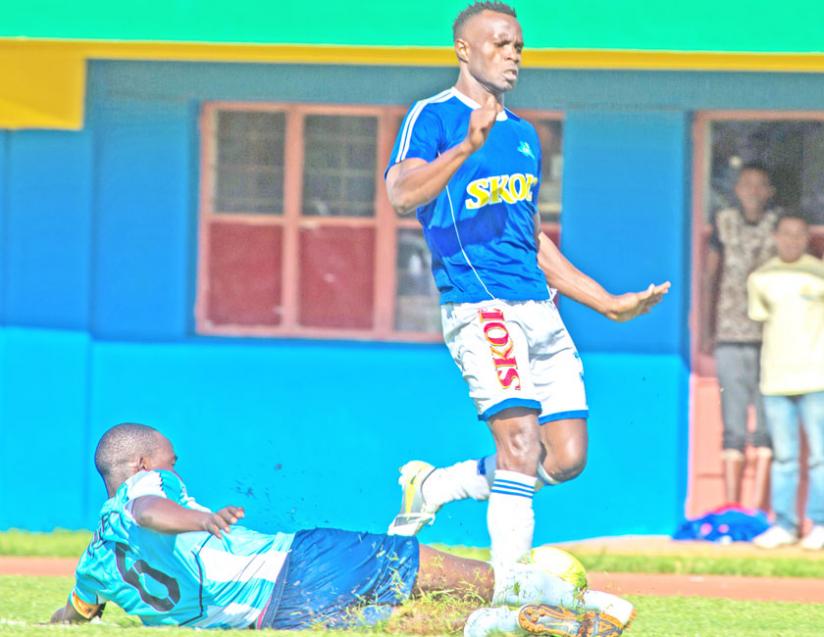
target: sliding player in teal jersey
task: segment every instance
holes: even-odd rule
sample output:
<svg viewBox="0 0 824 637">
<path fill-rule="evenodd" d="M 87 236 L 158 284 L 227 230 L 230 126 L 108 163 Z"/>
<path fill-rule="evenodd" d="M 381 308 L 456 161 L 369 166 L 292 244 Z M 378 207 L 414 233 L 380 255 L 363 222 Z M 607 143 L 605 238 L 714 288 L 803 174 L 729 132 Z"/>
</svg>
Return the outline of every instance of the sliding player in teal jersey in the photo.
<svg viewBox="0 0 824 637">
<path fill-rule="evenodd" d="M 236 524 L 245 516 L 241 507 L 227 506 L 213 513 L 190 497 L 183 482 L 174 469 L 177 457 L 170 441 L 152 427 L 125 422 L 106 431 L 95 451 L 95 464 L 104 481 L 109 498 L 102 507 L 98 528 L 77 567 L 75 585 L 65 606 L 54 613 L 52 622 L 82 622 L 101 616 L 106 602 L 114 602 L 149 626 L 172 625 L 199 628 L 267 628 L 296 630 L 319 626 L 342 628 L 385 621 L 396 607 L 418 592 L 449 590 L 457 596 L 472 596 L 501 605 L 501 609 L 481 609 L 470 624 L 473 637 L 483 637 L 496 627 L 487 625 L 490 611 L 498 623 L 500 613 L 524 634 L 532 626 L 562 637 L 605 635 L 616 623 L 608 613 L 623 601 L 611 595 L 579 590 L 557 577 L 525 564 L 509 580 L 494 582 L 492 570 L 483 562 L 455 557 L 418 544 L 414 538 L 320 528 L 292 533 L 258 533 Z"/>
</svg>

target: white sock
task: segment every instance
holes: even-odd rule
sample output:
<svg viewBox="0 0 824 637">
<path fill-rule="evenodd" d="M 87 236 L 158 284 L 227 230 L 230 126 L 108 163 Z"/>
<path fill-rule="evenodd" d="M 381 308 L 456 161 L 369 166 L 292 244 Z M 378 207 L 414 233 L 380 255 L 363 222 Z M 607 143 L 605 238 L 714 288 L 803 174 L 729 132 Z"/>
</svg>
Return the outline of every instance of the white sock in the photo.
<svg viewBox="0 0 824 637">
<path fill-rule="evenodd" d="M 422 487 L 424 498 L 427 504 L 436 508 L 453 501 L 470 498 L 476 500 L 488 500 L 493 482 L 496 469 L 496 453 L 476 460 L 468 460 L 446 467 L 435 469 L 425 480 Z M 535 482 L 535 492 L 547 484 L 557 484 L 546 472 L 540 464 Z"/>
<path fill-rule="evenodd" d="M 485 476 L 479 472 L 479 468 L 485 459 L 479 460 L 467 460 L 448 467 L 435 469 L 424 481 L 422 487 L 423 497 L 427 505 L 436 508 L 453 501 L 469 498 L 477 500 L 486 500 L 489 496 L 490 486 Z"/>
<path fill-rule="evenodd" d="M 495 582 L 492 603 L 498 605 L 519 606 L 532 603 L 548 604 L 576 610 L 581 607 L 580 596 L 575 586 L 554 575 L 545 572 L 530 565 L 516 563 L 508 566 L 495 569 Z"/>
<path fill-rule="evenodd" d="M 494 569 L 505 568 L 515 563 L 531 550 L 534 528 L 534 514 L 532 505 L 535 477 L 517 472 L 498 469 L 490 492 L 487 516 L 487 521 L 491 546 L 491 561 Z"/>
</svg>

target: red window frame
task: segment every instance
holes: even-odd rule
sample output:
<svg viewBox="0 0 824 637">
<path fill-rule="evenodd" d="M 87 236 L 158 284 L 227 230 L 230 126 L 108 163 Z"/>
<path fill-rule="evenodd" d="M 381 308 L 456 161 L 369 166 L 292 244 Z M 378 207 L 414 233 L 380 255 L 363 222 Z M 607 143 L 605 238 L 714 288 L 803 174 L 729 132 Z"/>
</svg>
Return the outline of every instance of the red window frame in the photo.
<svg viewBox="0 0 824 637">
<path fill-rule="evenodd" d="M 210 101 L 203 105 L 199 121 L 201 138 L 197 288 L 195 310 L 195 328 L 197 334 L 244 337 L 285 337 L 323 339 L 416 342 L 439 342 L 442 338 L 440 333 L 395 330 L 397 234 L 400 229 L 421 229 L 414 215 L 398 217 L 388 202 L 383 179 L 383 170 L 389 162 L 398 128 L 408 108 L 398 106 L 342 105 Z M 299 324 L 299 246 L 301 229 L 319 227 L 373 228 L 375 233 L 373 327 L 368 329 L 306 327 Z M 369 116 L 377 118 L 375 212 L 374 217 L 321 217 L 302 214 L 303 185 L 304 119 L 306 115 Z M 279 326 L 216 324 L 209 320 L 209 294 L 210 240 L 212 227 L 222 223 L 280 227 L 282 231 L 281 312 Z M 284 203 L 282 215 L 251 213 L 220 213 L 214 209 L 215 177 L 213 171 L 217 145 L 215 119 L 218 112 L 227 110 L 268 112 L 283 112 L 286 117 L 284 159 Z M 564 120 L 561 112 L 532 110 L 518 113 L 526 118 Z M 560 229 L 558 222 L 542 224 L 544 231 L 557 241 Z"/>
</svg>

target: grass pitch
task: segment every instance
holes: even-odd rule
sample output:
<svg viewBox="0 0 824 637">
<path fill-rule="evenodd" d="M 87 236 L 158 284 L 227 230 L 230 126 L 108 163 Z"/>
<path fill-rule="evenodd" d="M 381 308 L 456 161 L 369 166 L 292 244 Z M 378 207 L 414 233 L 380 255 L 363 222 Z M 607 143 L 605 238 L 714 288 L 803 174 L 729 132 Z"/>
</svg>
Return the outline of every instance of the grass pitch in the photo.
<svg viewBox="0 0 824 637">
<path fill-rule="evenodd" d="M 800 577 L 824 580 L 824 559 L 810 559 L 814 556 L 790 557 L 768 553 L 759 554 L 758 559 L 743 555 L 659 554 L 625 554 L 609 552 L 580 552 L 572 547 L 572 551 L 588 571 L 616 572 L 754 576 L 763 577 Z M 91 534 L 83 531 L 55 531 L 51 533 L 35 533 L 19 531 L 0 532 L 0 555 L 58 557 L 79 557 L 85 549 Z M 435 545 L 436 548 L 474 559 L 489 560 L 488 550 L 468 547 L 452 547 Z"/>
<path fill-rule="evenodd" d="M 824 606 L 777 602 L 746 602 L 715 599 L 635 596 L 630 598 L 637 606 L 640 615 L 626 637 L 821 637 L 824 633 Z M 26 637 L 60 637 L 147 636 L 147 629 L 113 605 L 108 606 L 101 623 L 79 626 L 54 626 L 46 624 L 52 612 L 64 604 L 73 583 L 71 578 L 0 576 L 0 637 L 11 635 Z M 673 573 L 808 577 L 812 586 L 818 586 L 824 577 L 824 559 L 765 555 L 758 558 L 739 556 L 613 554 L 609 552 L 583 553 L 575 552 L 588 570 L 620 572 Z M 410 603 L 387 625 L 370 631 L 360 630 L 347 633 L 328 631 L 306 631 L 289 635 L 404 635 L 459 635 L 460 620 L 472 610 L 472 606 L 434 596 Z M 47 534 L 16 532 L 0 533 L 0 555 L 23 555 L 77 557 L 85 549 L 90 534 L 83 532 L 59 531 Z M 151 635 L 190 637 L 195 634 L 191 629 L 151 629 Z M 488 555 L 481 549 L 440 547 L 467 557 L 487 559 Z M 221 635 L 248 635 L 247 631 L 225 631 Z"/>
<path fill-rule="evenodd" d="M 91 533 L 86 531 L 77 531 L 57 530 L 47 533 L 12 530 L 0 533 L 0 555 L 9 556 L 67 557 L 79 557 L 85 549 L 91 537 Z"/>
<path fill-rule="evenodd" d="M 824 605 L 811 605 L 784 603 L 744 602 L 695 598 L 632 597 L 639 610 L 638 619 L 626 636 L 631 637 L 820 637 L 824 632 Z M 22 637 L 101 637 L 105 636 L 130 637 L 157 635 L 168 637 L 191 637 L 196 634 L 192 629 L 147 629 L 112 605 L 108 607 L 100 623 L 80 626 L 61 626 L 43 625 L 55 609 L 64 604 L 72 585 L 71 578 L 0 576 L 0 635 L 14 635 Z M 328 631 L 291 633 L 287 635 L 323 635 L 452 634 L 446 626 L 416 624 L 412 626 L 389 626 L 377 631 L 354 631 L 346 633 Z M 448 615 L 456 611 L 455 607 L 445 608 L 440 600 L 434 599 L 410 604 L 409 612 L 430 612 L 444 616 L 439 619 L 443 625 Z M 227 637 L 248 635 L 248 631 L 219 631 Z"/>
</svg>

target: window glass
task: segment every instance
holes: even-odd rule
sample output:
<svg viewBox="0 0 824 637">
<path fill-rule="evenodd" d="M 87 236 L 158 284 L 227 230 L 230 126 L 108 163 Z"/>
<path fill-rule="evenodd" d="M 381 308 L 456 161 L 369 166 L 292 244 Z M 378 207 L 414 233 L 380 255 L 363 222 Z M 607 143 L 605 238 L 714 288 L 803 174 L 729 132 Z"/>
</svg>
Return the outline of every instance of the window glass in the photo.
<svg viewBox="0 0 824 637">
<path fill-rule="evenodd" d="M 303 214 L 314 216 L 343 216 L 374 217 L 377 132 L 377 117 L 363 117 L 319 115 L 306 115 L 304 126 Z"/>
<path fill-rule="evenodd" d="M 538 204 L 539 211 L 544 222 L 558 222 L 561 214 L 561 193 L 563 170 L 562 139 L 562 122 L 558 120 L 538 119 L 532 121 L 541 143 L 542 164 L 541 169 L 541 185 Z"/>
<path fill-rule="evenodd" d="M 216 153 L 214 170 L 215 178 L 215 212 L 222 213 L 283 214 L 285 123 L 285 115 L 281 112 L 250 112 L 225 110 L 217 112 Z"/>
<path fill-rule="evenodd" d="M 422 231 L 413 229 L 399 229 L 397 239 L 396 276 L 396 305 L 395 328 L 400 331 L 407 331 L 427 333 L 437 333 L 440 329 L 440 314 L 437 291 L 431 271 L 431 255 L 424 239 Z"/>
</svg>

